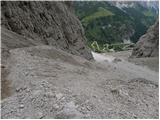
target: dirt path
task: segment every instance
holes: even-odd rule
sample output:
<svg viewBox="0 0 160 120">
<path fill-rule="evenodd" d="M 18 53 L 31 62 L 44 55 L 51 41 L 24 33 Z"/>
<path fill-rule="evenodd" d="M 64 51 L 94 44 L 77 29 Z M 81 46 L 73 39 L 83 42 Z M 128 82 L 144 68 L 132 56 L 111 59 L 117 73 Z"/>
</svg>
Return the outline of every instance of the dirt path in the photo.
<svg viewBox="0 0 160 120">
<path fill-rule="evenodd" d="M 2 118 L 102 118 L 158 118 L 158 80 L 157 73 L 141 67 L 136 66 L 126 61 L 113 60 L 114 57 L 108 58 L 103 55 L 96 54 L 93 56 L 99 56 L 95 59 L 99 62 L 91 62 L 77 56 L 74 56 L 57 49 L 47 46 L 39 46 L 35 47 L 15 49 L 10 51 L 11 54 L 8 62 L 9 74 L 7 78 L 11 83 L 13 94 L 2 100 Z M 137 71 L 137 69 L 141 71 L 141 73 Z"/>
</svg>

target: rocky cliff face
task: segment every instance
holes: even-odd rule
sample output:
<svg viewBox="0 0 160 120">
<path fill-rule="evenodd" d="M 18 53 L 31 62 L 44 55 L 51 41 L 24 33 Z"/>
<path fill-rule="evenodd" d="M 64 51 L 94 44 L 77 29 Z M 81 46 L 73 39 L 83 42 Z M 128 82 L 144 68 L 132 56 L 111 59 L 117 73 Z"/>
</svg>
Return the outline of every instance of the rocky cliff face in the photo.
<svg viewBox="0 0 160 120">
<path fill-rule="evenodd" d="M 35 45 L 45 45 L 56 46 L 56 47 L 71 53 L 77 55 L 84 57 L 87 59 L 92 59 L 92 56 L 89 50 L 86 46 L 85 44 L 86 40 L 83 29 L 80 22 L 76 17 L 74 14 L 74 11 L 72 7 L 72 3 L 70 2 L 39 2 L 35 1 L 29 2 L 25 1 L 21 2 L 16 1 L 4 1 L 2 2 L 1 3 L 1 19 L 2 27 L 4 27 L 11 31 L 12 31 L 19 34 L 26 38 L 32 39 L 33 40 Z M 2 44 L 6 46 L 8 45 L 4 42 L 7 40 L 3 41 L 2 39 Z M 12 44 L 18 44 L 16 43 L 15 43 L 12 40 Z M 24 46 L 20 46 L 22 47 L 26 46 L 24 41 Z M 25 39 L 28 44 L 27 40 L 29 39 Z"/>
<path fill-rule="evenodd" d="M 137 43 L 135 48 L 133 49 L 132 56 L 135 57 L 151 57 L 158 56 L 159 54 L 159 21 L 157 20 L 155 24 L 149 28 L 149 29 L 146 34 L 145 34 L 141 37 Z"/>
</svg>

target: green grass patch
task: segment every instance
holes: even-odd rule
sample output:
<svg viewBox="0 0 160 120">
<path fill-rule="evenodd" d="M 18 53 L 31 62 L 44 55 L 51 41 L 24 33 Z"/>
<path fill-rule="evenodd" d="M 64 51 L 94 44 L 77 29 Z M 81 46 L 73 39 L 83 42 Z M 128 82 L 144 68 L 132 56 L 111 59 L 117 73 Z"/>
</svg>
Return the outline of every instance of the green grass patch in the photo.
<svg viewBox="0 0 160 120">
<path fill-rule="evenodd" d="M 147 10 L 149 11 L 144 11 L 143 14 L 148 17 L 150 17 L 154 16 L 154 15 L 151 10 Z"/>
<path fill-rule="evenodd" d="M 93 20 L 101 17 L 112 16 L 114 15 L 112 12 L 102 7 L 99 7 L 97 11 L 91 15 L 87 16 L 86 17 L 82 19 L 82 23 L 87 24 L 89 23 Z"/>
</svg>

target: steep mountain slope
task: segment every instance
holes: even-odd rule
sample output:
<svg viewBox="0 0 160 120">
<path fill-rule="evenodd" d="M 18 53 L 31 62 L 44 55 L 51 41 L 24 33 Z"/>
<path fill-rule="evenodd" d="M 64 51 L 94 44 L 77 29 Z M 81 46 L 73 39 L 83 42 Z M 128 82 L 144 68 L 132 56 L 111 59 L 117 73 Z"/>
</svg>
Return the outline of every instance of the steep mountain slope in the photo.
<svg viewBox="0 0 160 120">
<path fill-rule="evenodd" d="M 1 23 L 2 27 L 1 28 L 1 38 L 2 44 L 1 48 L 2 52 L 1 66 L 2 72 L 2 98 L 8 96 L 9 92 L 6 91 L 11 88 L 7 85 L 8 81 L 6 77 L 9 73 L 9 68 L 7 67 L 8 61 L 10 58 L 10 51 L 17 48 L 21 48 L 35 46 L 47 45 L 56 47 L 66 51 L 67 52 L 81 56 L 87 59 L 92 59 L 92 56 L 89 50 L 86 46 L 85 43 L 86 38 L 85 38 L 81 24 L 74 14 L 74 10 L 70 7 L 72 6 L 70 2 L 26 2 L 22 2 L 2 1 L 1 4 Z"/>
<path fill-rule="evenodd" d="M 30 2 L 25 1 L 21 2 L 17 1 L 16 2 L 8 1 L 1 1 L 1 24 L 2 28 L 1 31 L 1 35 L 2 47 L 1 45 L 2 55 L 1 63 L 2 75 L 1 79 L 2 81 L 2 89 L 1 87 L 2 94 L 2 98 L 4 98 L 12 93 L 8 91 L 12 88 L 8 85 L 12 81 L 8 81 L 7 77 L 9 73 L 10 67 L 7 66 L 9 62 L 10 58 L 10 51 L 17 48 L 21 48 L 35 46 L 45 45 L 54 46 L 70 53 L 78 55 L 86 58 L 87 59 L 92 59 L 92 56 L 89 50 L 85 45 L 86 39 L 84 35 L 83 29 L 79 20 L 75 17 L 71 2 L 38 2 L 34 1 Z"/>
<path fill-rule="evenodd" d="M 136 46 L 133 50 L 132 55 L 134 57 L 151 57 L 158 56 L 159 54 L 159 20 L 157 20 L 155 24 L 148 29 L 147 33 L 142 36 L 136 44 Z"/>
<path fill-rule="evenodd" d="M 82 2 L 76 2 L 74 3 L 77 15 L 81 21 L 86 31 L 86 36 L 89 40 L 88 44 L 90 44 L 90 42 L 97 41 L 99 45 L 100 44 L 110 43 L 131 42 L 136 42 L 139 38 L 139 37 L 145 33 L 149 26 L 153 24 L 155 20 L 158 15 L 158 6 L 155 7 L 155 8 L 151 5 L 156 5 L 154 4 L 159 2 L 150 2 L 148 7 L 147 4 L 144 0 L 144 2 L 135 2 L 131 1 L 126 2 L 112 1 L 94 1 L 86 2 L 80 1 Z"/>
<path fill-rule="evenodd" d="M 35 47 L 31 47 L 19 48 L 10 50 L 10 57 L 7 66 L 9 69 L 9 73 L 6 77 L 10 84 L 8 91 L 10 90 L 10 96 L 2 100 L 1 105 L 1 117 L 6 119 L 17 118 L 25 119 L 27 118 L 44 119 L 63 118 L 61 119 L 85 118 L 83 119 L 90 118 L 127 118 L 158 118 L 158 73 L 150 70 L 147 68 L 141 67 L 124 61 L 115 63 L 111 62 L 103 61 L 99 63 L 88 61 L 82 57 L 76 56 L 50 46 L 37 46 Z"/>
<path fill-rule="evenodd" d="M 16 33 L 34 40 L 36 43 L 48 45 L 55 46 L 71 53 L 74 54 L 85 57 L 87 59 L 92 59 L 92 56 L 85 44 L 86 40 L 83 29 L 80 22 L 76 17 L 74 14 L 74 10 L 72 8 L 72 2 L 38 2 L 34 1 L 30 2 L 24 1 L 22 2 L 18 1 L 14 2 L 8 1 L 2 1 L 1 4 L 1 12 L 2 10 L 1 20 L 2 26 Z"/>
<path fill-rule="evenodd" d="M 40 1 L 32 2 L 13 2 L 2 2 L 3 5 L 2 24 L 3 25 L 1 34 L 2 48 L 2 62 L 1 66 L 2 70 L 2 74 L 1 78 L 2 82 L 1 118 L 6 119 L 54 119 L 82 118 L 86 119 L 93 118 L 134 118 L 154 118 L 159 119 L 159 113 L 158 102 L 159 97 L 158 90 L 158 72 L 130 63 L 126 60 L 112 57 L 114 60 L 106 60 L 105 56 L 100 54 L 98 55 L 102 58 L 100 62 L 88 60 L 86 59 L 91 59 L 92 57 L 84 42 L 85 38 L 83 34 L 83 30 L 80 23 L 71 11 L 72 11 L 70 2 L 44 2 Z M 95 15 L 113 15 L 112 13 L 103 9 L 99 10 L 105 12 L 102 14 L 98 11 Z M 51 33 L 50 42 L 44 34 Z M 53 40 L 58 36 L 60 40 Z M 47 19 L 49 16 L 54 19 Z M 74 38 L 77 40 L 71 42 Z M 49 32 L 47 28 L 51 28 Z M 73 28 L 73 32 L 69 30 Z M 67 48 L 63 46 L 68 46 Z"/>
</svg>

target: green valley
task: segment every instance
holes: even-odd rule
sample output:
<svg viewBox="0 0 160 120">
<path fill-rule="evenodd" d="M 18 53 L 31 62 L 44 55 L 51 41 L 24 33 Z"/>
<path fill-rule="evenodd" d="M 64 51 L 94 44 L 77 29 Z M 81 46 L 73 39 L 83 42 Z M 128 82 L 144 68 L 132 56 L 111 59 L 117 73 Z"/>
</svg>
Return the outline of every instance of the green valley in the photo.
<svg viewBox="0 0 160 120">
<path fill-rule="evenodd" d="M 92 49 L 91 44 L 96 41 L 100 48 L 105 49 L 104 47 L 107 43 L 110 46 L 114 46 L 111 44 L 123 44 L 121 43 L 127 44 L 131 43 L 132 44 L 136 43 L 138 41 L 139 37 L 143 35 L 146 31 L 155 21 L 158 16 L 158 14 L 157 10 L 152 7 L 146 5 L 146 3 L 140 2 L 123 2 L 101 1 L 75 1 L 74 3 L 76 14 L 80 20 L 85 30 L 85 34 L 87 38 L 88 47 L 89 45 Z"/>
</svg>

